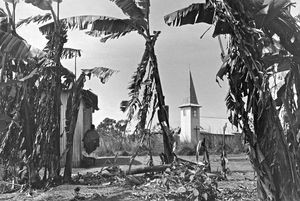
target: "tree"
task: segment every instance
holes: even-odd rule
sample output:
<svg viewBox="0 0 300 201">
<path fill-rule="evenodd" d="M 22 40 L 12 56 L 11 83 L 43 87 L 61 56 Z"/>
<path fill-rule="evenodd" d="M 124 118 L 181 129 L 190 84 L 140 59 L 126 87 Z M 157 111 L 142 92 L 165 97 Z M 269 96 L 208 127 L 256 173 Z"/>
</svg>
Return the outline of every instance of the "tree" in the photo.
<svg viewBox="0 0 300 201">
<path fill-rule="evenodd" d="M 299 131 L 299 93 L 300 89 L 299 52 L 300 44 L 298 19 L 291 16 L 290 9 L 291 3 L 287 0 L 280 0 L 264 1 L 230 0 L 218 1 L 212 0 L 205 3 L 196 3 L 165 16 L 165 21 L 168 25 L 181 26 L 187 24 L 206 23 L 215 25 L 213 37 L 223 34 L 230 34 L 229 45 L 226 55 L 223 55 L 223 64 L 216 76 L 222 79 L 226 74 L 230 88 L 226 100 L 226 105 L 231 112 L 229 119 L 233 125 L 242 128 L 246 138 L 250 145 L 250 159 L 258 176 L 258 186 L 259 198 L 263 200 L 288 201 L 299 200 L 299 144 L 296 136 Z M 273 74 L 288 70 L 284 84 L 277 92 L 277 100 L 272 96 L 270 78 Z M 283 129 L 279 117 L 279 110 L 283 107 L 287 111 L 289 118 L 287 133 Z"/>
<path fill-rule="evenodd" d="M 163 130 L 165 152 L 167 156 L 168 162 L 172 162 L 173 158 L 172 150 L 170 142 L 171 135 L 169 129 L 169 124 L 162 87 L 158 70 L 158 66 L 154 48 L 157 39 L 160 33 L 159 31 L 154 31 L 152 35 L 149 24 L 149 18 L 150 4 L 149 0 L 110 0 L 113 2 L 130 18 L 120 19 L 104 16 L 80 16 L 61 19 L 61 21 L 66 22 L 69 28 L 87 29 L 88 25 L 92 25 L 90 30 L 87 33 L 92 36 L 98 37 L 102 37 L 101 41 L 105 42 L 109 39 L 115 39 L 134 31 L 138 32 L 146 41 L 144 53 L 130 84 L 129 89 L 130 90 L 129 95 L 131 100 L 121 102 L 121 109 L 128 112 L 129 121 L 136 115 L 139 120 L 136 130 L 139 134 L 146 135 L 145 128 L 151 124 L 147 124 L 147 115 L 150 111 L 151 105 L 152 103 L 152 113 L 149 122 L 151 122 L 158 107 L 158 115 L 159 121 Z M 53 24 L 48 24 L 40 28 L 44 31 L 50 30 Z"/>
<path fill-rule="evenodd" d="M 126 138 L 125 134 L 126 128 L 128 121 L 126 120 L 121 120 L 117 121 L 113 119 L 109 118 L 105 118 L 97 127 L 97 132 L 98 132 L 100 137 L 104 137 L 106 140 L 106 137 L 113 140 L 116 147 L 113 147 L 117 149 L 122 149 L 124 141 Z"/>
<path fill-rule="evenodd" d="M 127 124 L 127 120 L 121 120 L 117 121 L 113 119 L 109 118 L 105 118 L 97 127 L 97 132 L 98 130 L 99 135 L 106 136 L 110 136 L 116 139 L 121 138 L 123 137 L 126 129 Z"/>
<path fill-rule="evenodd" d="M 110 118 L 106 118 L 97 126 L 97 130 L 100 135 L 112 135 L 114 133 L 115 129 L 116 120 Z"/>
<path fill-rule="evenodd" d="M 84 69 L 82 73 L 76 81 L 75 80 L 73 81 L 71 90 L 69 95 L 68 96 L 66 114 L 66 125 L 65 129 L 67 138 L 66 153 L 66 160 L 64 174 L 64 181 L 67 182 L 71 182 L 72 166 L 73 144 L 73 140 L 76 126 L 77 122 L 78 115 L 81 99 L 82 101 L 81 95 L 82 89 L 83 91 L 84 84 L 86 80 L 86 76 L 90 76 L 93 75 L 99 78 L 103 84 L 115 73 L 118 71 L 102 67 L 96 67 L 92 69 Z"/>
<path fill-rule="evenodd" d="M 84 70 L 77 83 L 74 74 L 69 71 L 61 65 L 60 58 L 71 58 L 76 55 L 80 55 L 80 51 L 69 48 L 62 48 L 67 38 L 66 34 L 67 28 L 64 24 L 60 25 L 56 24 L 54 32 L 46 33 L 49 40 L 46 47 L 43 51 L 35 48 L 26 43 L 26 41 L 17 34 L 16 28 L 25 23 L 36 22 L 45 22 L 51 19 L 58 20 L 51 6 L 51 1 L 27 1 L 27 3 L 32 3 L 42 9 L 51 10 L 53 15 L 47 14 L 43 16 L 37 16 L 28 18 L 17 24 L 14 19 L 14 15 L 17 1 L 7 1 L 13 5 L 13 12 L 11 12 L 7 2 L 6 5 L 8 16 L 1 8 L 0 13 L 2 22 L 0 28 L 1 61 L 2 59 L 0 88 L 1 88 L 0 110 L 3 117 L 0 121 L 2 126 L 0 131 L 1 141 L 1 157 L 7 165 L 15 165 L 22 160 L 26 163 L 27 168 L 29 172 L 29 184 L 32 185 L 39 181 L 39 172 L 44 169 L 44 181 L 49 181 L 59 178 L 60 160 L 60 119 L 60 90 L 72 88 L 70 97 L 74 97 L 68 103 L 67 120 L 68 148 L 73 147 L 69 145 L 70 140 L 73 135 L 77 119 L 76 110 L 77 103 L 80 102 L 80 94 L 86 76 L 96 75 L 103 84 L 115 71 L 102 67 Z M 67 156 L 68 161 L 72 164 L 72 160 L 68 151 Z M 60 82 L 63 76 L 64 82 Z M 70 116 L 71 113 L 75 115 Z"/>
<path fill-rule="evenodd" d="M 19 36 L 16 31 L 15 9 L 18 1 L 8 0 L 5 2 L 8 15 L 2 10 L 2 16 L 7 18 L 7 24 L 3 23 L 1 29 L 1 49 L 2 57 L 1 80 L 1 85 L 4 89 L 1 94 L 1 112 L 12 118 L 9 127 L 4 130 L 2 134 L 3 137 L 1 155 L 7 164 L 12 160 L 8 157 L 13 153 L 19 156 L 19 160 L 23 159 L 27 164 L 29 172 L 29 183 L 35 183 L 38 177 L 38 173 L 45 163 L 50 163 L 53 170 L 51 176 L 55 176 L 54 172 L 58 172 L 55 166 L 59 166 L 59 157 L 54 146 L 58 147 L 54 138 L 59 140 L 52 132 L 58 125 L 56 119 L 55 114 L 51 108 L 55 103 L 53 96 L 49 95 L 56 89 L 53 82 L 54 61 L 50 59 L 49 52 L 42 51 L 32 47 L 26 43 L 24 39 Z M 58 75 L 69 77 L 71 74 L 59 64 Z M 52 8 L 50 0 L 47 4 L 49 9 Z M 11 12 L 8 2 L 12 4 L 13 11 Z M 61 83 L 54 83 L 60 86 Z M 9 94 L 8 91 L 14 92 Z M 34 105 L 38 107 L 31 107 Z"/>
</svg>

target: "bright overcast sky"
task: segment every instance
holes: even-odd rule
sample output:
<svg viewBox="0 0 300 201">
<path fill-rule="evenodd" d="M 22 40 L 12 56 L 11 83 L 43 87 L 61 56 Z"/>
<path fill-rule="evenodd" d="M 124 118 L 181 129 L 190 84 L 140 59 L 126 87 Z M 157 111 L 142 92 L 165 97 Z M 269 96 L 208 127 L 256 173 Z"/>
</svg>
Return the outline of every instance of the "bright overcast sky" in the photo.
<svg viewBox="0 0 300 201">
<path fill-rule="evenodd" d="M 195 2 L 200 2 L 200 0 L 151 0 L 151 18 L 152 30 L 158 30 L 162 32 L 156 44 L 156 51 L 165 99 L 170 108 L 170 119 L 171 127 L 175 127 L 180 126 L 180 115 L 178 106 L 180 105 L 185 97 L 188 86 L 188 69 L 191 69 L 198 98 L 199 104 L 203 106 L 201 110 L 201 116 L 210 117 L 227 117 L 225 104 L 224 100 L 228 89 L 227 85 L 227 81 L 221 83 L 222 87 L 221 89 L 215 81 L 215 76 L 221 64 L 220 55 L 220 49 L 217 39 L 212 38 L 212 33 L 208 32 L 202 40 L 200 37 L 208 27 L 206 24 L 189 25 L 182 27 L 169 27 L 164 24 L 163 16 L 178 9 L 185 7 Z M 82 32 L 74 31 L 69 33 L 69 40 L 65 47 L 77 48 L 82 50 L 82 57 L 77 60 L 78 71 L 82 68 L 90 68 L 100 66 L 107 67 L 119 70 L 120 72 L 112 77 L 104 86 L 98 80 L 93 79 L 86 82 L 86 88 L 98 95 L 100 110 L 95 112 L 93 118 L 94 124 L 98 125 L 104 118 L 109 117 L 117 120 L 127 118 L 119 109 L 120 101 L 128 99 L 127 87 L 144 51 L 145 40 L 135 32 L 129 34 L 117 40 L 110 40 L 105 43 L 101 43 L 98 38 L 94 38 L 86 35 Z M 127 18 L 116 5 L 108 0 L 62 0 L 60 17 L 66 17 L 78 15 L 105 15 L 114 17 Z M 38 30 L 37 26 L 30 25 L 19 30 L 19 34 L 23 36 L 29 43 L 37 47 L 41 48 L 45 45 L 45 40 Z M 46 12 L 24 3 L 19 3 L 17 10 L 17 18 L 22 19 L 34 15 Z M 225 120 L 221 120 L 206 118 L 201 118 L 201 126 L 213 132 L 222 132 L 222 127 L 224 124 Z M 65 66 L 74 72 L 74 60 L 62 62 Z M 3 1 L 0 5 L 3 9 Z"/>
</svg>

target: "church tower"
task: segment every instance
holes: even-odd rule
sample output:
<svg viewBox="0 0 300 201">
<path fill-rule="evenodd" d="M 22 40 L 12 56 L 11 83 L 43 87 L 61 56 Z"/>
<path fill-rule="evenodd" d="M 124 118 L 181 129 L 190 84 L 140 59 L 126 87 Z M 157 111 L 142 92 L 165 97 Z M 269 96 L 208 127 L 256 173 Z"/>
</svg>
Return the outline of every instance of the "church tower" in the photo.
<svg viewBox="0 0 300 201">
<path fill-rule="evenodd" d="M 197 144 L 200 139 L 200 109 L 201 107 L 198 102 L 196 92 L 195 90 L 191 72 L 189 72 L 189 87 L 188 96 L 185 100 L 183 105 L 179 106 L 180 110 L 181 123 L 181 127 L 180 142 L 187 142 Z"/>
</svg>

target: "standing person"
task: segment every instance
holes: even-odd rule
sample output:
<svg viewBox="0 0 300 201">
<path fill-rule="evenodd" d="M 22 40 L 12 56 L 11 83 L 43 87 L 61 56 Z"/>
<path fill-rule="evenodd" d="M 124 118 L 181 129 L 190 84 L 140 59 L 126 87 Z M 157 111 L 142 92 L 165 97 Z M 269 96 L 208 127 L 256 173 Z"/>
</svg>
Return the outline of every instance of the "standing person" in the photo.
<svg viewBox="0 0 300 201">
<path fill-rule="evenodd" d="M 225 180 L 226 179 L 227 179 L 228 166 L 228 162 L 227 155 L 225 151 L 222 151 L 221 156 L 221 160 L 222 174 Z M 222 149 L 225 150 L 225 148 Z"/>
<path fill-rule="evenodd" d="M 199 165 L 200 160 L 199 162 L 199 156 L 202 155 L 203 155 L 203 162 L 205 167 L 205 171 L 210 172 L 211 172 L 211 168 L 210 164 L 209 155 L 206 145 L 206 141 L 204 137 L 203 140 L 199 140 L 199 141 L 196 148 L 196 161 Z"/>
<path fill-rule="evenodd" d="M 95 130 L 95 126 L 93 123 L 88 131 L 87 130 L 83 137 L 84 148 L 87 154 L 89 154 L 96 150 L 96 149 L 99 145 L 99 135 L 97 131 Z"/>
</svg>

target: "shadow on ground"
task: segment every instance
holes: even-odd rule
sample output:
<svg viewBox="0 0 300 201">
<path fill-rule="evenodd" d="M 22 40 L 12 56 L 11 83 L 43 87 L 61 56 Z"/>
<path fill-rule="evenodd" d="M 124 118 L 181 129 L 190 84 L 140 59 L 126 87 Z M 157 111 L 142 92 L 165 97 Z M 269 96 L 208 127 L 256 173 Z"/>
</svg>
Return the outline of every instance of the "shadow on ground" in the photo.
<svg viewBox="0 0 300 201">
<path fill-rule="evenodd" d="M 82 166 L 85 167 L 93 168 L 96 167 L 103 167 L 117 165 L 126 165 L 130 164 L 130 157 L 126 156 L 120 156 L 116 158 L 113 156 L 111 156 L 106 157 L 88 158 L 84 158 Z M 142 165 L 142 163 L 140 161 L 134 160 L 132 164 L 133 165 Z"/>
</svg>

